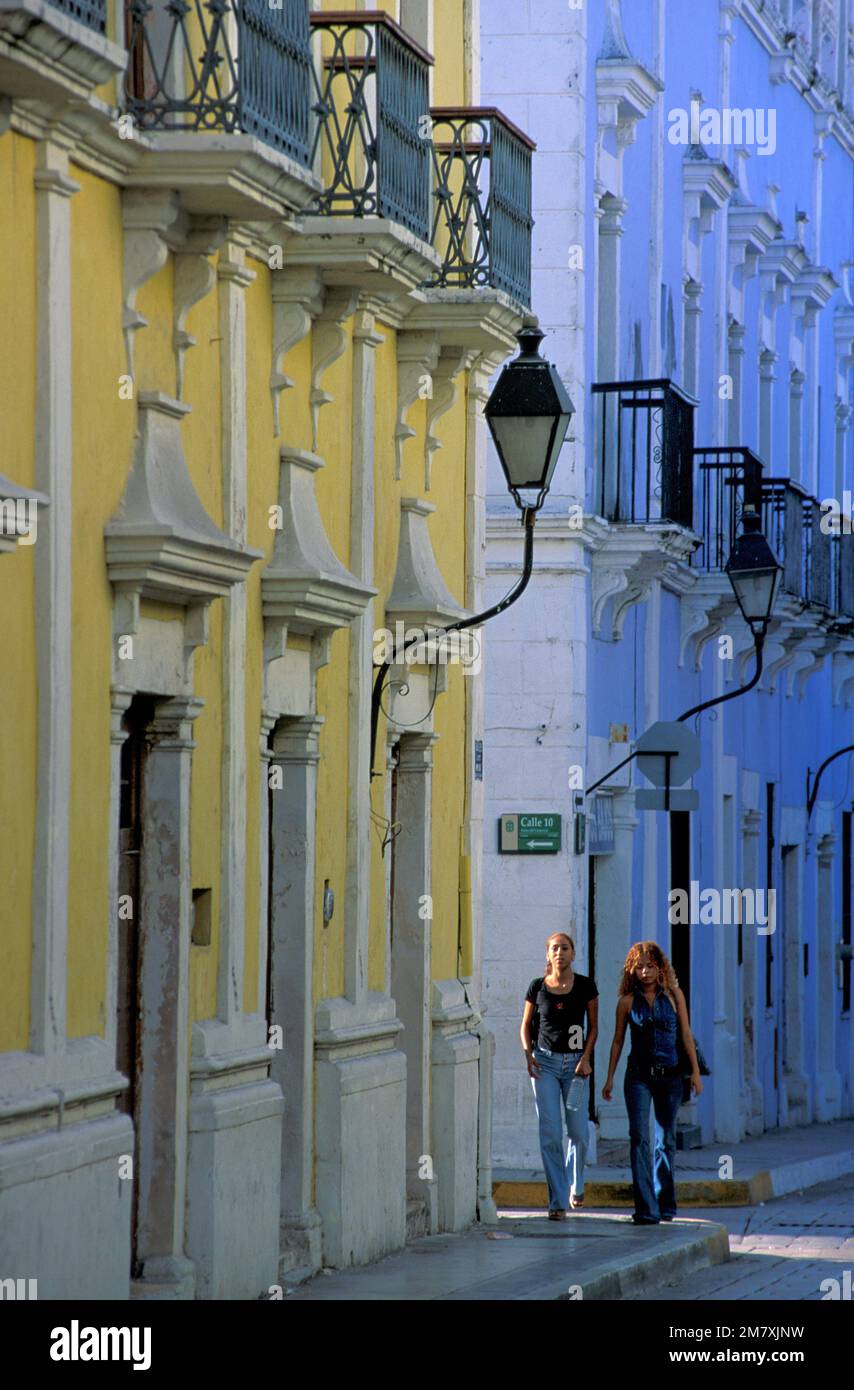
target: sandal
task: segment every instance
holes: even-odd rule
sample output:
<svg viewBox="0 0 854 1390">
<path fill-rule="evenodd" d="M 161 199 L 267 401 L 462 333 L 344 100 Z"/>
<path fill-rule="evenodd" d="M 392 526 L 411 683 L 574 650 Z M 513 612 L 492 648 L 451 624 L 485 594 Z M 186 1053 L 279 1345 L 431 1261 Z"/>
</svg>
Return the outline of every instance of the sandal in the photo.
<svg viewBox="0 0 854 1390">
<path fill-rule="evenodd" d="M 573 1210 L 584 1206 L 584 1193 L 579 1196 L 571 1195 L 570 1198 L 570 1205 Z"/>
<path fill-rule="evenodd" d="M 548 1210 L 548 1220 L 559 1221 L 565 1220 L 566 1212 L 561 1209 Z"/>
</svg>

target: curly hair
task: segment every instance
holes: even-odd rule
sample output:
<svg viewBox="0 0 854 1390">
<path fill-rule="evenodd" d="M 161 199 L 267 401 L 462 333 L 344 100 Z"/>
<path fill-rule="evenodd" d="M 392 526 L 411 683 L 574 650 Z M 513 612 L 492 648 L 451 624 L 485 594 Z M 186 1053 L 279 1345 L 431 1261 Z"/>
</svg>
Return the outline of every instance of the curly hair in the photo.
<svg viewBox="0 0 854 1390">
<path fill-rule="evenodd" d="M 673 996 L 679 987 L 677 977 L 667 956 L 656 942 L 648 940 L 634 943 L 630 948 L 621 973 L 618 991 L 621 996 L 633 993 L 637 986 L 635 971 L 642 957 L 646 954 L 658 967 L 657 983 L 669 996 Z"/>
<path fill-rule="evenodd" d="M 552 965 L 548 955 L 548 948 L 550 943 L 557 937 L 561 937 L 570 942 L 574 954 L 576 949 L 574 939 L 569 933 L 559 931 L 551 934 L 546 943 L 547 952 L 546 959 L 546 976 L 551 972 Z"/>
</svg>

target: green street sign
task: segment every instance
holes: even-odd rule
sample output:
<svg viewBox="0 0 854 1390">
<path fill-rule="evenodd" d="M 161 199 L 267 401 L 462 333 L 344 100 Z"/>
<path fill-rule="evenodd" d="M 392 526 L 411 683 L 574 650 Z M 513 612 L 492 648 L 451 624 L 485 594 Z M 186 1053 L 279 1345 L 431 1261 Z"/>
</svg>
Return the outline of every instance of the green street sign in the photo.
<svg viewBox="0 0 854 1390">
<path fill-rule="evenodd" d="M 554 854 L 561 850 L 561 815 L 554 813 L 511 813 L 499 817 L 499 851 L 503 853 L 536 854 Z"/>
</svg>

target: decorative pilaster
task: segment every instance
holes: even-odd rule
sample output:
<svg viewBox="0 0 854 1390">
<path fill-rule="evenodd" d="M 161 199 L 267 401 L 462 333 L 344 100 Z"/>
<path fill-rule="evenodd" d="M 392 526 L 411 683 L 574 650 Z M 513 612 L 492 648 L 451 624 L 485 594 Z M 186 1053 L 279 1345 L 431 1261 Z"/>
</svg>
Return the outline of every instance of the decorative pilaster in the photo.
<svg viewBox="0 0 854 1390">
<path fill-rule="evenodd" d="M 202 707 L 200 698 L 161 700 L 146 733 L 149 743 L 143 792 L 145 811 L 145 851 L 142 858 L 140 919 L 145 923 L 140 952 L 139 976 L 140 988 L 139 1072 L 137 1090 L 139 1162 L 138 1181 L 138 1256 L 141 1269 L 132 1293 L 139 1297 L 193 1298 L 195 1285 L 194 1264 L 184 1254 L 188 1135 L 189 1005 L 189 959 L 192 901 L 190 843 L 192 726 Z"/>
<path fill-rule="evenodd" d="M 65 1051 L 71 751 L 67 724 L 72 703 L 72 456 L 73 452 L 71 324 L 70 199 L 80 187 L 68 174 L 68 151 L 51 140 L 37 145 L 35 180 L 36 198 L 37 327 L 35 485 L 52 503 L 41 515 L 35 557 L 37 740 L 36 814 L 33 865 L 30 1050 L 48 1055 Z"/>
<path fill-rule="evenodd" d="M 833 877 L 836 841 L 835 834 L 827 833 L 818 842 L 818 874 L 816 922 L 817 942 L 816 978 L 814 991 L 816 1026 L 816 1121 L 825 1122 L 839 1118 L 841 1111 L 842 1081 L 835 1064 L 835 1031 L 837 1011 L 832 1002 L 837 996 L 835 947 L 836 919 L 834 912 Z"/>
</svg>

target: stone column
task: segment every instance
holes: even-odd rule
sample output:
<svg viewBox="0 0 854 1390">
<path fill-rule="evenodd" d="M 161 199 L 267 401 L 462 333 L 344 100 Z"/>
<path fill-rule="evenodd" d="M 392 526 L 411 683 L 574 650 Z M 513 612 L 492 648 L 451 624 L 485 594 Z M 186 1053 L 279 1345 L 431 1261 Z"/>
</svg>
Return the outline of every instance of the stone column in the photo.
<svg viewBox="0 0 854 1390">
<path fill-rule="evenodd" d="M 374 669 L 373 660 L 374 604 L 372 600 L 351 624 L 349 637 L 348 814 L 347 873 L 345 895 L 345 996 L 358 1006 L 363 1003 L 368 990 L 367 971 L 370 922 L 371 824 L 370 729 Z M 353 334 L 352 488 L 350 522 L 350 569 L 356 578 L 366 584 L 372 584 L 374 544 L 374 459 L 376 348 L 385 340 L 376 330 L 374 313 L 362 306 L 356 313 Z"/>
<path fill-rule="evenodd" d="M 818 843 L 817 944 L 815 997 L 816 1003 L 816 1121 L 828 1121 L 841 1117 L 842 1080 L 835 1064 L 835 1036 L 837 1001 L 835 945 L 836 922 L 832 881 L 835 858 L 836 837 L 831 833 L 824 835 Z"/>
<path fill-rule="evenodd" d="M 809 1084 L 804 1069 L 803 1010 L 804 978 L 803 973 L 803 849 L 801 844 L 793 844 L 787 853 L 785 844 L 782 861 L 784 921 L 777 923 L 777 930 L 783 932 L 783 980 L 781 996 L 783 1026 L 782 1079 L 783 1123 L 791 1125 L 805 1124 L 810 1121 Z"/>
<path fill-rule="evenodd" d="M 143 785 L 144 847 L 141 868 L 140 1017 L 138 1102 L 139 1130 L 138 1255 L 142 1270 L 131 1294 L 156 1298 L 193 1298 L 195 1290 L 194 1264 L 184 1254 L 184 1239 L 188 1125 L 189 1014 L 189 953 L 192 899 L 190 837 L 192 726 L 202 707 L 202 700 L 192 697 L 159 701 L 147 735 L 150 744 Z"/>
<path fill-rule="evenodd" d="M 744 346 L 746 329 L 744 325 L 731 321 L 729 328 L 728 372 L 732 380 L 732 399 L 728 402 L 727 421 L 728 427 L 726 437 L 730 445 L 741 445 L 743 441 L 743 369 L 745 350 Z"/>
<path fill-rule="evenodd" d="M 760 954 L 757 948 L 758 939 L 755 927 L 745 924 L 743 931 L 743 1002 L 744 1070 L 745 1079 L 742 1106 L 745 1133 L 749 1136 L 761 1134 L 765 1129 L 763 1098 L 756 1033 L 758 1017 L 760 984 L 757 973 L 761 966 Z M 757 810 L 746 810 L 742 817 L 742 884 L 755 889 L 759 883 L 759 840 L 762 822 L 761 813 Z"/>
<path fill-rule="evenodd" d="M 772 458 L 773 432 L 773 405 L 775 378 L 775 366 L 779 355 L 774 351 L 766 349 L 760 353 L 759 362 L 759 455 L 766 460 Z"/>
<path fill-rule="evenodd" d="M 35 488 L 50 498 L 50 505 L 41 511 L 35 557 L 36 655 L 38 685 L 36 811 L 33 863 L 32 929 L 33 933 L 30 1050 L 48 1057 L 65 1051 L 66 1040 L 67 948 L 71 750 L 69 731 L 72 684 L 72 452 L 71 223 L 70 200 L 80 187 L 68 174 L 68 151 L 51 140 L 37 143 L 35 179 L 36 203 L 37 324 Z"/>
<path fill-rule="evenodd" d="M 427 1229 L 432 1234 L 438 1229 L 437 1183 L 419 1177 L 420 1157 L 431 1152 L 430 1092 L 431 1000 L 431 915 L 423 915 L 422 901 L 432 893 L 432 745 L 437 735 L 430 733 L 413 733 L 401 737 L 397 782 L 397 819 L 402 827 L 394 843 L 395 875 L 393 905 L 392 992 L 404 1030 L 402 1040 L 407 1063 L 406 1119 L 406 1170 L 408 1198 L 425 1202 Z"/>
<path fill-rule="evenodd" d="M 272 792 L 270 899 L 272 1005 L 269 1023 L 282 1028 L 282 1047 L 273 1049 L 271 1074 L 286 1098 L 281 1153 L 281 1204 L 282 1274 L 297 1266 L 320 1266 L 320 1218 L 312 1202 L 314 1143 L 314 1063 L 313 974 L 317 776 L 321 716 L 281 719 L 274 733 L 270 767 L 281 770 L 282 787 Z"/>
<path fill-rule="evenodd" d="M 246 640 L 246 586 L 243 582 L 232 586 L 224 607 L 223 652 L 223 732 L 220 924 L 217 1000 L 218 1017 L 228 1024 L 244 1012 L 245 896 L 246 882 L 246 709 L 245 686 Z M 245 290 L 255 280 L 255 273 L 244 264 L 244 247 L 232 241 L 225 246 L 218 263 L 222 399 L 223 527 L 225 534 L 245 547 L 247 535 L 246 305 Z"/>
<path fill-rule="evenodd" d="M 613 797 L 614 853 L 600 856 L 596 871 L 596 940 L 597 970 L 600 986 L 617 978 L 633 938 L 638 934 L 634 926 L 633 869 L 634 834 L 639 823 L 634 804 L 634 790 L 616 790 Z M 627 1035 L 614 1084 L 613 1097 L 610 1103 L 598 1100 L 600 1137 L 625 1139 L 628 1133 L 628 1118 L 623 1095 L 623 1077 L 630 1043 Z M 612 988 L 605 987 L 600 1000 L 600 1033 L 596 1048 L 596 1075 L 604 1084 L 613 1032 L 617 999 Z"/>
</svg>

